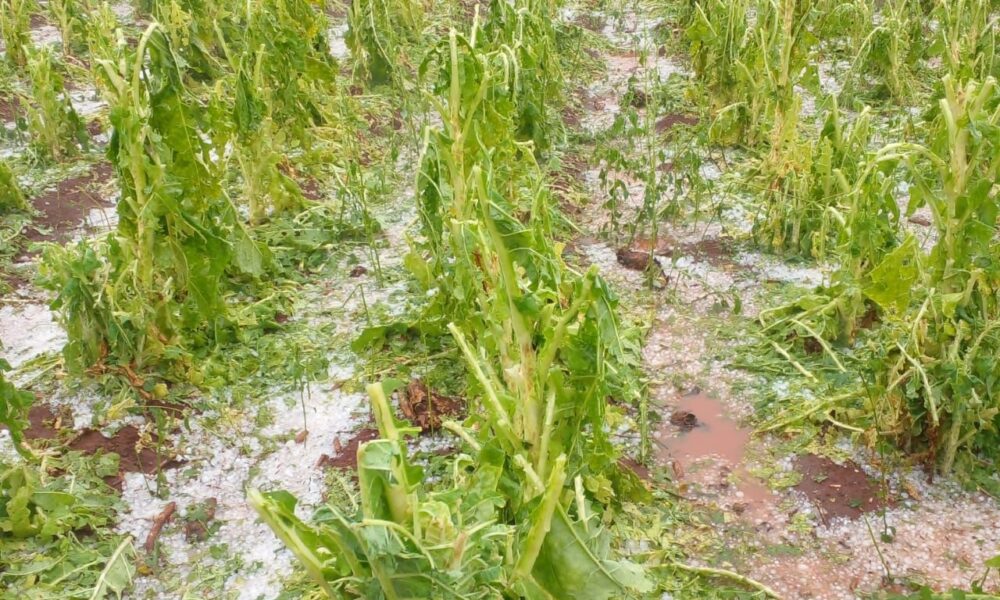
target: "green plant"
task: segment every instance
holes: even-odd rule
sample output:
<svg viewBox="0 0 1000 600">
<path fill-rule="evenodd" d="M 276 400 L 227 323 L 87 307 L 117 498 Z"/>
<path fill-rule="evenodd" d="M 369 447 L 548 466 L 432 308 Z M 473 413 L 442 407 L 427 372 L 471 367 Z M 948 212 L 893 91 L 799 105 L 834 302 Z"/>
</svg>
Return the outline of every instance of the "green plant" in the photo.
<svg viewBox="0 0 1000 600">
<path fill-rule="evenodd" d="M 17 178 L 10 165 L 5 161 L 0 158 L 0 215 L 9 211 L 26 211 L 29 207 L 21 186 Z"/>
<path fill-rule="evenodd" d="M 7 427 L 16 450 L 23 455 L 31 455 L 23 443 L 23 431 L 27 426 L 27 413 L 34 401 L 34 395 L 29 392 L 20 390 L 11 382 L 7 380 L 4 373 L 12 368 L 5 359 L 0 359 L 0 422 Z"/>
<path fill-rule="evenodd" d="M 352 53 L 355 71 L 360 77 L 369 79 L 376 84 L 384 84 L 396 80 L 400 75 L 400 68 L 406 64 L 404 47 L 418 38 L 422 27 L 422 6 L 417 0 L 358 0 L 349 4 L 348 19 L 349 26 L 346 41 Z"/>
<path fill-rule="evenodd" d="M 171 381 L 202 381 L 198 366 L 191 360 L 191 350 L 224 340 L 230 323 L 224 297 L 230 275 L 261 275 L 268 255 L 250 238 L 221 187 L 221 166 L 210 158 L 209 146 L 196 128 L 198 107 L 184 89 L 181 75 L 167 38 L 153 24 L 145 31 L 134 51 L 116 45 L 111 56 L 93 57 L 100 70 L 114 130 L 108 153 L 122 187 L 117 231 L 106 239 L 83 241 L 70 247 L 49 246 L 40 269 L 44 285 L 58 294 L 52 305 L 58 312 L 70 340 L 64 350 L 69 370 L 78 373 L 89 367 L 123 374 L 144 394 L 160 395 L 164 389 L 138 374 L 154 371 Z"/>
<path fill-rule="evenodd" d="M 221 58 L 222 52 L 219 29 L 231 35 L 235 32 L 232 22 L 233 15 L 237 12 L 237 4 L 228 0 L 160 0 L 153 4 L 150 11 L 155 17 L 177 53 L 183 56 L 186 76 L 199 81 L 212 81 L 221 75 L 223 64 Z"/>
<path fill-rule="evenodd" d="M 927 145 L 897 144 L 888 146 L 883 153 L 905 153 L 911 177 L 909 212 L 926 205 L 930 210 L 939 239 L 926 257 L 909 257 L 907 268 L 885 268 L 877 279 L 884 298 L 873 298 L 881 304 L 904 307 L 913 302 L 919 309 L 898 316 L 873 367 L 890 431 L 910 446 L 923 445 L 944 473 L 951 471 L 961 449 L 969 450 L 968 458 L 976 452 L 996 453 L 1000 410 L 1000 391 L 996 389 L 994 353 L 1000 348 L 1000 303 L 995 292 L 1000 285 L 1000 246 L 996 239 L 1000 203 L 995 192 L 1000 170 L 1000 92 L 992 77 L 981 83 L 973 81 L 961 84 L 949 75 L 943 79 L 944 97 L 940 99 L 928 132 Z"/>
<path fill-rule="evenodd" d="M 119 25 L 117 18 L 109 3 L 105 1 L 93 0 L 87 0 L 86 12 L 87 17 L 83 24 L 82 35 L 90 57 L 111 57 L 116 55 L 117 48 L 126 44 L 123 31 Z M 91 60 L 92 79 L 99 90 L 106 93 L 110 91 L 102 88 L 106 82 L 102 66 Z"/>
<path fill-rule="evenodd" d="M 117 456 L 84 457 L 72 451 L 61 457 L 49 457 L 40 465 L 34 463 L 15 465 L 0 462 L 0 550 L 3 554 L 5 567 L 0 577 L 5 597 L 35 599 L 62 597 L 99 599 L 112 594 L 119 595 L 130 585 L 135 573 L 135 553 L 130 536 L 117 535 L 112 530 L 115 523 L 114 514 L 122 508 L 114 493 L 102 479 L 118 473 Z"/>
<path fill-rule="evenodd" d="M 464 435 L 474 456 L 462 454 L 454 459 L 450 485 L 431 491 L 421 469 L 409 463 L 405 436 L 415 431 L 394 420 L 382 384 L 368 386 L 381 438 L 358 449 L 358 471 L 361 499 L 355 515 L 331 504 L 320 509 L 310 524 L 295 516 L 295 498 L 286 492 L 250 493 L 250 503 L 304 564 L 309 575 L 332 597 L 396 598 L 453 596 L 472 598 L 492 598 L 511 593 L 530 598 L 565 597 L 592 599 L 620 597 L 626 588 L 647 592 L 651 588 L 636 565 L 608 559 L 607 535 L 584 492 L 580 478 L 575 479 L 575 492 L 562 493 L 567 479 L 565 455 L 554 458 L 549 474 L 537 474 L 521 454 L 511 455 L 506 441 L 473 439 L 456 424 L 450 425 Z M 493 426 L 510 427 L 494 420 Z"/>
<path fill-rule="evenodd" d="M 754 221 L 754 234 L 758 241 L 775 250 L 826 258 L 831 240 L 836 242 L 840 256 L 856 258 L 865 264 L 870 264 L 872 248 L 879 252 L 895 234 L 885 223 L 886 207 L 897 213 L 890 189 L 876 171 L 878 163 L 872 156 L 865 160 L 872 135 L 870 110 L 865 109 L 847 124 L 836 100 L 830 97 L 830 106 L 826 112 L 817 138 L 802 140 L 798 134 L 786 141 L 783 152 L 772 154 L 760 161 L 758 179 L 762 194 L 762 211 Z"/>
<path fill-rule="evenodd" d="M 816 35 L 823 39 L 841 42 L 845 50 L 853 53 L 863 46 L 866 37 L 872 29 L 875 7 L 866 0 L 815 0 L 814 5 L 816 11 L 820 17 L 816 29 Z"/>
<path fill-rule="evenodd" d="M 728 4 L 713 0 L 708 9 L 699 5 L 687 30 L 692 46 L 696 75 L 706 88 L 715 121 L 712 126 L 713 139 L 725 143 L 741 142 L 751 145 L 764 141 L 770 146 L 772 162 L 780 162 L 780 156 L 795 139 L 801 99 L 794 88 L 801 85 L 811 89 L 817 89 L 817 71 L 810 58 L 816 38 L 812 31 L 816 15 L 812 0 L 760 0 L 754 4 L 755 26 L 749 29 L 747 22 L 748 3 L 739 2 Z"/>
<path fill-rule="evenodd" d="M 996 158 L 1000 142 L 1000 93 L 994 80 L 960 84 L 948 74 L 941 83 L 944 93 L 926 126 L 926 144 L 892 143 L 875 154 L 860 181 L 879 181 L 877 201 L 864 200 L 870 192 L 864 192 L 851 209 L 862 217 L 837 216 L 849 238 L 842 242 L 845 261 L 837 276 L 838 284 L 780 309 L 760 313 L 772 346 L 791 360 L 789 353 L 779 349 L 777 337 L 812 337 L 840 373 L 849 373 L 843 364 L 849 360 L 861 369 L 863 386 L 848 385 L 848 393 L 814 407 L 830 417 L 839 412 L 837 424 L 859 431 L 851 421 L 894 440 L 947 474 L 960 464 L 965 473 L 994 464 L 1000 436 L 1000 399 L 993 356 L 1000 348 L 1000 305 L 995 291 L 1000 287 L 1000 245 L 996 239 L 999 204 L 995 190 L 1000 166 Z M 909 185 L 909 214 L 921 207 L 929 208 L 938 239 L 928 253 L 910 236 L 897 245 L 871 224 L 872 207 L 889 206 L 883 176 L 903 164 Z M 848 353 L 835 351 L 827 342 L 852 331 L 860 315 L 871 312 L 882 322 Z M 872 232 L 878 233 L 865 248 L 856 244 Z M 815 375 L 795 361 L 798 369 L 815 379 Z M 867 188 L 855 185 L 851 197 Z"/>
<path fill-rule="evenodd" d="M 62 51 L 64 55 L 70 55 L 79 40 L 79 36 L 84 25 L 83 21 L 87 16 L 78 0 L 50 0 L 47 4 L 47 10 L 59 29 L 62 43 Z"/>
<path fill-rule="evenodd" d="M 28 108 L 28 120 L 29 130 L 32 136 L 32 145 L 40 156 L 48 159 L 63 160 L 77 155 L 81 148 L 86 148 L 89 137 L 83 121 L 73 107 L 61 72 L 61 68 L 50 48 L 43 47 L 30 52 L 27 68 L 32 84 L 32 101 Z"/>
<path fill-rule="evenodd" d="M 564 78 L 558 50 L 557 11 L 560 3 L 540 0 L 518 0 L 514 2 L 494 0 L 490 7 L 480 35 L 494 48 L 508 47 L 514 50 L 518 71 L 512 86 L 517 108 L 517 139 L 533 141 L 536 153 L 544 153 L 553 145 L 553 138 L 561 137 L 562 121 L 559 117 L 564 100 L 562 91 Z"/>
<path fill-rule="evenodd" d="M 6 49 L 6 60 L 19 70 L 25 67 L 28 61 L 27 49 L 31 47 L 30 24 L 30 16 L 35 7 L 33 0 L 0 0 L 0 33 L 3 37 Z"/>
<path fill-rule="evenodd" d="M 228 42 L 227 55 L 233 72 L 250 79 L 242 84 L 254 86 L 254 100 L 244 92 L 244 98 L 252 102 L 263 102 L 264 112 L 253 117 L 258 119 L 265 115 L 288 141 L 294 140 L 304 149 L 309 149 L 316 127 L 326 127 L 342 134 L 337 128 L 342 125 L 339 118 L 347 101 L 338 88 L 336 63 L 329 53 L 325 15 L 315 10 L 309 0 L 268 0 L 263 2 L 247 4 L 237 16 L 237 26 L 244 29 Z M 260 103 L 236 110 L 262 110 Z M 255 122 L 247 121 L 244 126 L 253 126 Z"/>
<path fill-rule="evenodd" d="M 564 265 L 551 238 L 549 196 L 529 144 L 517 141 L 516 48 L 491 46 L 475 25 L 469 38 L 452 31 L 421 68 L 438 76 L 432 101 L 442 119 L 440 129 L 427 131 L 416 189 L 424 236 L 405 260 L 429 299 L 416 326 L 431 336 L 447 330 L 466 364 L 473 401 L 470 420 L 446 425 L 473 455 L 453 458 L 450 480 L 434 486 L 409 461 L 404 437 L 414 430 L 394 421 L 387 398 L 396 384 L 368 386 L 381 438 L 358 448 L 361 503 L 354 515 L 333 505 L 322 508 L 308 525 L 294 516 L 295 499 L 286 493 L 250 494 L 251 503 L 283 541 L 296 552 L 314 580 L 332 597 L 437 597 L 442 595 L 600 598 L 619 597 L 628 589 L 648 591 L 650 586 L 637 566 L 611 559 L 609 540 L 601 525 L 604 507 L 642 493 L 641 486 L 617 467 L 617 454 L 604 427 L 608 396 L 638 403 L 634 349 L 618 325 L 614 298 L 595 270 L 579 274 Z M 378 343 L 386 325 L 363 333 L 354 348 Z"/>
<path fill-rule="evenodd" d="M 846 87 L 852 90 L 868 84 L 863 75 L 873 75 L 878 83 L 875 87 L 874 94 L 886 94 L 898 102 L 911 98 L 916 80 L 915 66 L 921 56 L 924 14 L 915 0 L 893 0 L 882 7 L 881 20 L 859 44 Z"/>
<path fill-rule="evenodd" d="M 217 154 L 233 158 L 242 181 L 243 193 L 240 197 L 249 207 L 251 224 L 256 226 L 268 217 L 302 208 L 308 204 L 294 175 L 301 163 L 334 164 L 336 169 L 348 170 L 359 153 L 353 135 L 349 134 L 354 108 L 351 101 L 339 89 L 334 63 L 326 51 L 325 18 L 303 0 L 274 0 L 260 4 L 248 4 L 233 12 L 231 20 L 215 27 L 229 71 L 215 81 L 210 93 L 210 135 Z"/>
<path fill-rule="evenodd" d="M 1000 64 L 996 55 L 998 19 L 995 10 L 995 4 L 987 0 L 944 0 L 937 3 L 934 15 L 939 23 L 937 39 L 930 49 L 930 53 L 941 56 L 949 74 L 959 82 L 971 79 L 982 80 L 987 77 L 999 75 Z"/>
<path fill-rule="evenodd" d="M 714 111 L 720 110 L 740 98 L 738 71 L 744 46 L 750 34 L 747 19 L 747 12 L 751 6 L 749 0 L 738 0 L 730 3 L 719 0 L 706 0 L 693 3 L 694 7 L 685 30 L 686 37 L 691 42 L 690 51 L 695 75 L 708 90 L 710 105 Z"/>
<path fill-rule="evenodd" d="M 214 130 L 215 135 L 222 138 L 215 143 L 226 145 L 231 137 L 234 142 L 232 152 L 244 184 L 241 199 L 248 204 L 251 225 L 259 224 L 267 217 L 269 207 L 276 213 L 303 207 L 305 200 L 297 183 L 279 168 L 287 160 L 278 150 L 286 145 L 286 136 L 276 126 L 271 116 L 268 90 L 262 76 L 263 50 L 245 58 L 232 79 L 235 90 L 235 96 L 231 111 L 221 118 L 227 122 L 217 124 Z"/>
<path fill-rule="evenodd" d="M 509 50 L 485 51 L 453 33 L 448 45 L 442 45 L 438 54 L 443 103 L 436 101 L 443 129 L 428 134 L 416 188 L 426 243 L 409 254 L 406 261 L 419 282 L 433 298 L 423 316 L 424 326 L 453 320 L 462 331 L 477 332 L 475 337 L 505 370 L 497 375 L 511 387 L 522 411 L 514 421 L 525 439 L 539 441 L 544 404 L 555 391 L 536 379 L 556 367 L 557 349 L 567 342 L 567 328 L 584 313 L 590 315 L 572 339 L 595 345 L 596 356 L 578 348 L 565 350 L 577 360 L 564 385 L 576 387 L 575 418 L 593 425 L 596 446 L 589 450 L 594 465 L 612 463 L 610 444 L 599 431 L 604 401 L 610 395 L 632 403 L 639 397 L 627 366 L 628 354 L 614 314 L 615 300 L 595 272 L 581 276 L 569 273 L 551 241 L 552 215 L 549 193 L 530 152 L 518 152 L 516 106 L 510 103 L 509 78 L 517 75 L 502 69 Z M 621 372 L 604 372 L 600 357 L 623 364 Z"/>
</svg>

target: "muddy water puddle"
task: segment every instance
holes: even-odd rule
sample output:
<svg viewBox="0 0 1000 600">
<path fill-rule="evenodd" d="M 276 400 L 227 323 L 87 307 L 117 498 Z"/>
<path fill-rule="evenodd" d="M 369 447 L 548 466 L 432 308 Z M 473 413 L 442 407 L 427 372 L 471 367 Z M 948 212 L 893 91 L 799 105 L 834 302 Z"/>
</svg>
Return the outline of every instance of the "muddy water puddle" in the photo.
<svg viewBox="0 0 1000 600">
<path fill-rule="evenodd" d="M 751 430 L 742 427 L 730 417 L 723 403 L 703 393 L 693 392 L 680 398 L 671 417 L 657 433 L 658 458 L 662 463 L 671 465 L 679 482 L 683 485 L 695 487 L 698 493 L 716 497 L 723 504 L 727 504 L 734 513 L 760 518 L 765 516 L 776 503 L 777 498 L 763 482 L 751 475 L 745 464 L 751 439 Z"/>
</svg>

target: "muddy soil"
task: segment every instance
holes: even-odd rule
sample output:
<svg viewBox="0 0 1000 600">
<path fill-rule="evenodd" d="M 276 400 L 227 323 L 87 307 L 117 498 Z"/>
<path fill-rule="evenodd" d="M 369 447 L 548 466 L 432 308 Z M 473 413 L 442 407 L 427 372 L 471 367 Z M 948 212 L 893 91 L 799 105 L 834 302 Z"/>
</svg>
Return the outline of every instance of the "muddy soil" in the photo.
<svg viewBox="0 0 1000 600">
<path fill-rule="evenodd" d="M 670 418 L 657 433 L 658 461 L 671 467 L 678 482 L 684 490 L 693 494 L 712 497 L 719 495 L 726 497 L 733 512 L 742 515 L 761 515 L 765 509 L 773 509 L 777 500 L 765 483 L 750 474 L 747 468 L 747 458 L 751 440 L 751 431 L 731 418 L 725 405 L 718 400 L 698 390 L 679 398 Z"/>
<path fill-rule="evenodd" d="M 5 93 L 0 94 L 0 120 L 4 123 L 13 123 L 21 113 L 21 107 L 19 99 L 15 96 Z"/>
<path fill-rule="evenodd" d="M 357 465 L 357 450 L 364 443 L 379 438 L 378 430 L 370 427 L 360 429 L 345 443 L 341 444 L 339 441 L 335 441 L 332 456 L 325 454 L 321 456 L 317 466 L 320 467 L 347 470 L 355 474 Z"/>
<path fill-rule="evenodd" d="M 155 439 L 144 440 L 140 431 L 132 425 L 126 425 L 110 437 L 97 430 L 85 429 L 67 445 L 67 449 L 79 451 L 85 454 L 112 453 L 119 455 L 119 474 L 107 482 L 113 487 L 121 491 L 123 473 L 137 473 L 152 474 L 164 469 L 176 468 L 183 463 L 167 457 L 168 447 L 164 446 L 159 452 L 148 445 L 156 445 Z"/>
<path fill-rule="evenodd" d="M 63 180 L 52 190 L 46 191 L 30 200 L 39 214 L 25 232 L 25 238 L 31 242 L 55 242 L 64 243 L 71 240 L 91 210 L 104 208 L 109 209 L 113 206 L 100 191 L 100 186 L 109 181 L 114 176 L 110 163 L 104 162 L 95 165 L 85 174 Z"/>
<path fill-rule="evenodd" d="M 829 523 L 831 518 L 843 517 L 857 520 L 862 514 L 873 512 L 893 504 L 886 490 L 874 479 L 870 477 L 853 461 L 847 461 L 841 465 L 828 458 L 811 454 L 798 456 L 794 462 L 795 468 L 802 476 L 802 480 L 793 488 L 806 496 L 817 509 L 820 517 L 825 523 Z"/>
</svg>

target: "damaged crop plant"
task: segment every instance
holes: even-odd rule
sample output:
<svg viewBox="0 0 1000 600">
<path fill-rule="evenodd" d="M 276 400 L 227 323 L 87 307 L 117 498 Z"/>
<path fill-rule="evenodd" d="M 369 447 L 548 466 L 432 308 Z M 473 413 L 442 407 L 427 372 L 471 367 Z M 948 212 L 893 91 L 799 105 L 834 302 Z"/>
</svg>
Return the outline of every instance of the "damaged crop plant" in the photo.
<svg viewBox="0 0 1000 600">
<path fill-rule="evenodd" d="M 859 37 L 856 23 L 870 21 L 871 6 L 861 2 L 789 1 L 756 3 L 753 12 L 734 4 L 726 10 L 711 2 L 695 2 L 686 32 L 692 44 L 697 75 L 713 100 L 715 138 L 749 145 L 759 157 L 754 169 L 763 201 L 754 226 L 759 243 L 782 252 L 811 256 L 837 265 L 831 283 L 787 304 L 760 313 L 764 346 L 777 353 L 809 379 L 831 385 L 815 406 L 790 407 L 773 426 L 818 418 L 854 431 L 892 439 L 943 473 L 989 470 L 1000 455 L 1000 395 L 996 356 L 1000 323 L 997 305 L 999 244 L 997 240 L 1000 95 L 997 89 L 995 4 L 958 0 L 930 4 L 903 0 L 883 5 L 881 24 Z M 803 89 L 822 97 L 812 55 L 821 34 L 833 39 L 854 56 L 842 91 L 825 96 L 818 135 L 805 138 L 796 123 Z M 885 85 L 873 91 L 894 100 L 920 102 L 921 125 L 916 135 L 894 130 L 881 132 L 878 144 L 872 137 L 872 113 L 857 89 L 874 76 Z M 903 224 L 920 209 L 928 211 L 935 241 L 923 246 Z M 920 69 L 939 60 L 944 74 L 929 82 Z M 921 39 L 927 19 L 938 22 L 928 45 Z M 844 102 L 858 103 L 857 116 L 845 121 Z M 907 204 L 896 204 L 900 188 L 906 191 Z M 801 351 L 811 346 L 818 350 L 818 360 Z M 768 76 L 761 80 L 751 75 L 763 67 Z M 757 26 L 747 23 L 752 12 Z"/>
<path fill-rule="evenodd" d="M 283 492 L 251 493 L 251 502 L 330 595 L 358 597 L 494 597 L 511 594 L 528 598 L 611 598 L 651 589 L 640 567 L 611 556 L 603 520 L 607 506 L 616 499 L 642 496 L 642 487 L 630 472 L 621 470 L 604 426 L 607 397 L 637 401 L 635 354 L 619 328 L 614 299 L 596 272 L 574 273 L 553 250 L 551 198 L 535 159 L 533 141 L 518 134 L 529 129 L 524 119 L 547 118 L 545 107 L 524 106 L 540 94 L 519 85 L 553 86 L 551 81 L 521 73 L 526 55 L 537 64 L 550 59 L 552 40 L 531 37 L 552 35 L 547 4 L 529 2 L 493 7 L 481 29 L 477 19 L 467 37 L 452 30 L 420 69 L 436 79 L 432 101 L 442 121 L 440 129 L 428 129 L 416 185 L 424 236 L 407 257 L 409 268 L 431 298 L 419 318 L 420 327 L 440 335 L 450 333 L 462 356 L 476 397 L 474 416 L 466 423 L 448 422 L 443 425 L 460 438 L 464 451 L 451 458 L 446 481 L 431 483 L 409 457 L 405 438 L 416 431 L 395 420 L 386 397 L 399 385 L 391 381 L 367 386 L 381 438 L 358 449 L 358 479 L 362 501 L 354 512 L 328 504 L 308 523 L 295 515 L 295 498 Z M 506 27 L 533 33 L 504 44 Z"/>
</svg>

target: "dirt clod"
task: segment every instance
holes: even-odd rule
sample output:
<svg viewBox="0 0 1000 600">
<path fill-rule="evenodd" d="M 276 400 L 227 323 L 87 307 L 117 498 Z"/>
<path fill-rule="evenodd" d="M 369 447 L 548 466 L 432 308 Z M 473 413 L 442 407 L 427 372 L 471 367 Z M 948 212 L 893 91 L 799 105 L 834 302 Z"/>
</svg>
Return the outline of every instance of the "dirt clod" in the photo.
<svg viewBox="0 0 1000 600">
<path fill-rule="evenodd" d="M 460 415 L 464 413 L 465 402 L 462 398 L 445 396 L 431 390 L 419 379 L 414 379 L 408 385 L 405 391 L 400 398 L 400 409 L 405 418 L 425 431 L 435 431 L 440 429 L 443 419 Z"/>
<path fill-rule="evenodd" d="M 692 126 L 697 124 L 699 120 L 696 116 L 687 114 L 673 113 L 675 114 L 669 114 L 659 119 L 655 124 L 655 129 L 657 133 L 663 133 L 671 129 L 677 125 Z"/>
<path fill-rule="evenodd" d="M 185 539 L 189 541 L 203 541 L 208 538 L 211 532 L 211 527 L 215 517 L 219 501 L 215 498 L 209 498 L 204 501 L 191 506 L 187 509 L 184 518 L 184 527 Z"/>
<path fill-rule="evenodd" d="M 638 271 L 644 271 L 651 267 L 654 263 L 653 255 L 647 251 L 641 251 L 628 248 L 621 248 L 616 253 L 618 263 L 628 269 Z"/>
<path fill-rule="evenodd" d="M 699 422 L 695 414 L 691 412 L 683 410 L 675 410 L 670 417 L 670 422 L 679 428 L 683 431 L 689 431 L 698 426 Z"/>
</svg>

